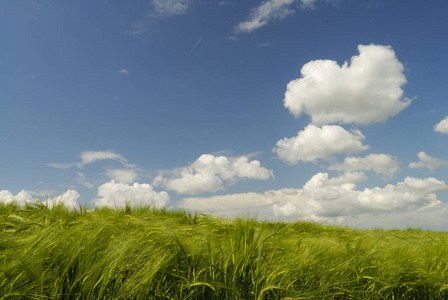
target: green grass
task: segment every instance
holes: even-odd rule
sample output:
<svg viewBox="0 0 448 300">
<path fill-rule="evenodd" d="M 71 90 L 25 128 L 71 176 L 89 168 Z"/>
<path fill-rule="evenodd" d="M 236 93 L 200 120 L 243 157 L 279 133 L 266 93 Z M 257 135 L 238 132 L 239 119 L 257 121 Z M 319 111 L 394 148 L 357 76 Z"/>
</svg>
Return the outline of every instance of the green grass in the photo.
<svg viewBox="0 0 448 300">
<path fill-rule="evenodd" d="M 22 208 L 14 204 L 0 204 L 0 299 L 244 299 L 448 299 L 448 233 L 414 230 L 357 230 L 341 227 L 325 226 L 310 222 L 280 223 L 260 222 L 250 218 L 240 218 L 230 221 L 199 214 L 165 210 L 157 210 L 147 207 L 116 210 L 104 209 L 70 211 L 60 206 L 49 209 L 43 205 L 28 205 Z"/>
</svg>

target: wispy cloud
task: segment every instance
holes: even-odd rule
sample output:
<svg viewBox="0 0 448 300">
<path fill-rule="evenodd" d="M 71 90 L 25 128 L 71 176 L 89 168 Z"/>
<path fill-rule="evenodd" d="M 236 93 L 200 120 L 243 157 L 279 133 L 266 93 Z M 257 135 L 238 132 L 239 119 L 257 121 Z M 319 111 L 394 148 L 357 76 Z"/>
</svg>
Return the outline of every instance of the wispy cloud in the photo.
<svg viewBox="0 0 448 300">
<path fill-rule="evenodd" d="M 270 0 L 263 3 L 259 6 L 252 9 L 250 15 L 249 20 L 239 23 L 235 28 L 236 33 L 249 33 L 259 28 L 268 24 L 272 20 L 280 20 L 295 12 L 290 7 L 296 0 Z"/>
<path fill-rule="evenodd" d="M 95 185 L 87 181 L 86 181 L 84 173 L 77 171 L 78 179 L 78 183 L 90 189 L 94 188 Z"/>
<path fill-rule="evenodd" d="M 47 163 L 46 165 L 54 168 L 63 169 L 68 169 L 77 165 L 76 163 Z"/>
<path fill-rule="evenodd" d="M 192 0 L 152 0 L 152 4 L 154 8 L 155 14 L 158 16 L 164 16 L 181 15 L 186 13 L 191 5 L 192 4 Z"/>
<path fill-rule="evenodd" d="M 218 2 L 218 5 L 223 6 L 233 6 L 234 4 L 233 2 L 229 1 L 222 1 Z"/>
<path fill-rule="evenodd" d="M 45 165 L 55 168 L 62 169 L 68 169 L 73 167 L 82 168 L 86 165 L 94 162 L 100 160 L 117 160 L 126 165 L 128 162 L 124 157 L 111 151 L 85 151 L 80 154 L 81 162 L 67 163 L 49 163 Z"/>
<path fill-rule="evenodd" d="M 129 74 L 128 70 L 123 68 L 124 69 L 119 70 L 118 73 L 123 74 L 127 74 L 125 75 Z"/>
<path fill-rule="evenodd" d="M 271 43 L 269 42 L 264 42 L 266 43 L 261 43 L 257 44 L 257 47 L 270 47 L 271 45 Z"/>
<path fill-rule="evenodd" d="M 120 168 L 114 168 L 110 166 L 106 168 L 104 175 L 117 182 L 126 184 L 133 183 L 139 176 L 143 172 L 137 166 L 128 162 L 128 160 L 121 155 L 110 150 L 108 151 L 85 151 L 80 154 L 80 162 L 66 163 L 50 163 L 45 165 L 59 169 L 63 169 L 76 168 L 80 170 L 84 168 L 85 166 L 99 161 L 108 160 L 119 162 L 123 166 Z M 87 180 L 85 174 L 80 171 L 76 171 L 77 183 L 90 189 L 94 188 L 96 186 L 92 182 Z"/>
<path fill-rule="evenodd" d="M 117 160 L 123 163 L 127 163 L 127 160 L 122 156 L 113 152 L 114 151 L 84 151 L 83 153 L 82 151 L 80 158 L 81 158 L 81 162 L 76 165 L 81 168 L 86 165 L 94 162 L 100 160 Z"/>
<path fill-rule="evenodd" d="M 152 10 L 148 11 L 142 20 L 133 23 L 129 32 L 129 34 L 134 35 L 139 35 L 144 34 L 149 32 L 151 26 L 157 19 L 169 17 L 186 14 L 189 10 L 194 0 L 151 0 Z"/>
<path fill-rule="evenodd" d="M 202 39 L 202 37 L 201 37 L 192 48 L 190 51 L 191 54 L 197 46 L 201 43 Z"/>
<path fill-rule="evenodd" d="M 266 25 L 274 20 L 281 20 L 288 16 L 293 14 L 295 10 L 291 8 L 294 4 L 298 3 L 300 8 L 307 8 L 314 9 L 314 5 L 317 0 L 269 0 L 260 4 L 259 6 L 252 8 L 248 20 L 239 23 L 235 28 L 235 33 L 250 33 L 259 28 Z"/>
</svg>

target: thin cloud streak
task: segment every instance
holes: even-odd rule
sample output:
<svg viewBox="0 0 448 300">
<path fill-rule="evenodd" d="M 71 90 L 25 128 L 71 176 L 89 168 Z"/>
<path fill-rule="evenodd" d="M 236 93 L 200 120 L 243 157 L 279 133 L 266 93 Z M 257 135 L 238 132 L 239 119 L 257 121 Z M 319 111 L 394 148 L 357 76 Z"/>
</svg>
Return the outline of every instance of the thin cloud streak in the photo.
<svg viewBox="0 0 448 300">
<path fill-rule="evenodd" d="M 202 40 L 202 36 L 192 48 L 190 51 L 191 54 L 195 49 L 201 42 Z"/>
</svg>

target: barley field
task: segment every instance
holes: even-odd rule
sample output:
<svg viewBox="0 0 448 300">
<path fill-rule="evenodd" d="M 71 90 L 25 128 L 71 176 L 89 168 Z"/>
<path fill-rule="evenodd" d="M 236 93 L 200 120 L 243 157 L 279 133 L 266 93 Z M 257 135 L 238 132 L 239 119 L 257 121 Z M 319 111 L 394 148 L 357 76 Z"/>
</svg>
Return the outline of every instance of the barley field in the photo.
<svg viewBox="0 0 448 300">
<path fill-rule="evenodd" d="M 154 209 L 149 207 L 115 209 L 69 210 L 61 206 L 48 206 L 38 203 L 24 207 L 0 203 L 0 299 L 243 299 L 448 299 L 448 233 L 417 230 L 358 230 L 342 227 L 328 226 L 307 222 L 284 223 L 280 222 L 261 222 L 248 217 L 227 220 L 197 213 Z"/>
</svg>

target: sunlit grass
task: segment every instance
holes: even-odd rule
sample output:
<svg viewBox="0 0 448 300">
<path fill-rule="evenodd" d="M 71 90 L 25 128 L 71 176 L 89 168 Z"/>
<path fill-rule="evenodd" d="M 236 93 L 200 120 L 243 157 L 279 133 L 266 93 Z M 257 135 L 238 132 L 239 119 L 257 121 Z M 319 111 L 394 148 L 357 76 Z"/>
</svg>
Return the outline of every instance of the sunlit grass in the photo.
<svg viewBox="0 0 448 300">
<path fill-rule="evenodd" d="M 325 226 L 309 222 L 281 223 L 259 222 L 250 218 L 239 218 L 231 221 L 200 214 L 165 210 L 156 210 L 148 207 L 115 209 L 69 210 L 59 205 L 49 208 L 42 204 L 20 207 L 14 204 L 0 204 L 0 299 L 448 299 L 448 234 L 414 229 L 400 230 L 357 230 L 341 227 Z"/>
</svg>

